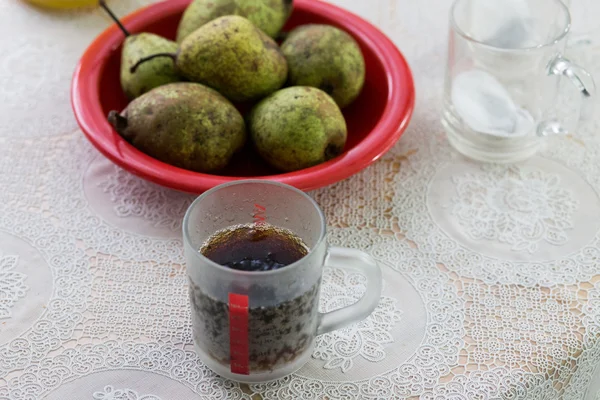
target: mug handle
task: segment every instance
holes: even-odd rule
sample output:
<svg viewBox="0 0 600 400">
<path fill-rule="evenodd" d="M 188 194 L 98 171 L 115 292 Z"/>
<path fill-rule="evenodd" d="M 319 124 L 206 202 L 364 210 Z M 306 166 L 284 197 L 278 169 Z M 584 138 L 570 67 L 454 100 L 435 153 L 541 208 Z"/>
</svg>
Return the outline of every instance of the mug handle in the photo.
<svg viewBox="0 0 600 400">
<path fill-rule="evenodd" d="M 596 86 L 593 77 L 588 71 L 561 55 L 559 55 L 548 64 L 547 73 L 550 76 L 562 76 L 567 77 L 577 90 L 581 92 L 582 97 L 578 108 L 579 116 L 576 121 L 582 120 L 581 115 L 590 97 L 594 97 L 596 90 Z M 568 134 L 569 132 L 560 122 L 555 119 L 551 119 L 540 123 L 537 130 L 538 136 L 549 136 L 557 134 Z"/>
<path fill-rule="evenodd" d="M 330 247 L 325 262 L 325 267 L 330 267 L 359 272 L 366 276 L 367 280 L 367 285 L 365 293 L 356 303 L 346 307 L 326 313 L 319 313 L 319 319 L 317 331 L 317 335 L 324 334 L 362 320 L 368 317 L 375 309 L 379 303 L 382 287 L 382 278 L 381 271 L 374 258 L 362 251 L 348 248 Z"/>
</svg>

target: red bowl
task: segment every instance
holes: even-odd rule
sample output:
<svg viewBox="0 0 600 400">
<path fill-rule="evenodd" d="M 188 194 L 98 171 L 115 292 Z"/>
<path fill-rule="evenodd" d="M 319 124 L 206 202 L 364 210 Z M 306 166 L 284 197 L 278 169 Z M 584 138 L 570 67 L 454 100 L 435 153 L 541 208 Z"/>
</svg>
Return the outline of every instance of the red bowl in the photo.
<svg viewBox="0 0 600 400">
<path fill-rule="evenodd" d="M 243 150 L 220 175 L 198 173 L 169 165 L 140 152 L 124 140 L 109 124 L 106 117 L 110 110 L 122 110 L 128 103 L 120 87 L 119 72 L 123 35 L 114 24 L 96 38 L 83 55 L 74 74 L 71 91 L 72 105 L 77 120 L 83 132 L 96 148 L 114 163 L 143 178 L 167 187 L 191 193 L 200 193 L 217 185 L 239 179 L 268 179 L 288 184 L 303 190 L 312 190 L 344 179 L 363 169 L 378 159 L 397 142 L 411 118 L 415 98 L 413 78 L 407 62 L 392 42 L 374 26 L 354 14 L 327 3 L 316 0 L 295 0 L 294 11 L 284 30 L 308 23 L 323 23 L 337 26 L 352 35 L 360 45 L 366 61 L 366 79 L 364 89 L 355 102 L 343 110 L 348 126 L 348 140 L 344 151 L 340 156 L 317 166 L 289 173 L 278 173 L 263 162 L 250 146 Z M 174 39 L 179 20 L 190 0 L 168 0 L 141 9 L 121 19 L 131 32 L 149 31 Z"/>
</svg>

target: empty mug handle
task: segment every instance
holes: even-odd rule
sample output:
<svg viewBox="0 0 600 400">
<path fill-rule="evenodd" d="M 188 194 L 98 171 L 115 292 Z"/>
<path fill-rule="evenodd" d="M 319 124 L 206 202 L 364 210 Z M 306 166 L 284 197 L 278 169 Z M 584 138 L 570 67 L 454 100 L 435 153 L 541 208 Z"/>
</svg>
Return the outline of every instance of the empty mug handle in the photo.
<svg viewBox="0 0 600 400">
<path fill-rule="evenodd" d="M 367 282 L 365 294 L 355 303 L 346 307 L 326 313 L 319 313 L 319 321 L 317 331 L 317 335 L 319 335 L 333 331 L 362 320 L 368 317 L 375 309 L 379 303 L 382 287 L 382 280 L 381 271 L 374 258 L 362 251 L 348 248 L 330 247 L 325 262 L 325 267 L 332 267 L 361 273 L 366 276 Z"/>
<path fill-rule="evenodd" d="M 547 65 L 547 74 L 550 76 L 563 76 L 568 78 L 571 83 L 575 86 L 577 90 L 581 92 L 581 102 L 578 108 L 579 116 L 576 120 L 579 122 L 583 111 L 590 97 L 595 96 L 596 86 L 594 80 L 590 73 L 583 68 L 572 62 L 560 54 L 559 55 Z M 549 136 L 557 134 L 567 134 L 570 132 L 556 119 L 550 119 L 540 123 L 537 130 L 538 136 Z"/>
</svg>

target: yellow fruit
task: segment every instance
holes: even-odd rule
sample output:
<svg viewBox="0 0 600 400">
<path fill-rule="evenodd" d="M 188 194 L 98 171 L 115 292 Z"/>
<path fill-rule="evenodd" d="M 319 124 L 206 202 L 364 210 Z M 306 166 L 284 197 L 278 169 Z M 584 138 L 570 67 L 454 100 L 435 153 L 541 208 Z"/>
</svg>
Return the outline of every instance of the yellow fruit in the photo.
<svg viewBox="0 0 600 400">
<path fill-rule="evenodd" d="M 64 9 L 85 7 L 98 6 L 98 0 L 26 0 L 31 3 L 42 7 L 60 9 Z"/>
</svg>

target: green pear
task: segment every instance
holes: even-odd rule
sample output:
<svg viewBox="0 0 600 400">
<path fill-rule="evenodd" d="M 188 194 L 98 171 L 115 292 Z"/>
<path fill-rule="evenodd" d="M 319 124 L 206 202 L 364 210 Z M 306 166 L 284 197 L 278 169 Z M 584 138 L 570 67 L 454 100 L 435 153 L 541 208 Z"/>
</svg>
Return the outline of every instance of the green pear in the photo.
<svg viewBox="0 0 600 400">
<path fill-rule="evenodd" d="M 214 90 L 200 84 L 188 82 L 180 82 L 160 86 L 133 100 L 122 113 L 111 111 L 108 117 L 109 121 L 121 136 L 142 152 L 168 164 L 198 172 L 209 172 L 219 170 L 226 166 L 235 153 L 243 147 L 246 139 L 244 119 L 234 106 L 224 97 Z"/>
<path fill-rule="evenodd" d="M 177 35 L 177 41 L 180 42 L 191 33 L 208 22 L 219 17 L 227 15 L 239 15 L 247 18 L 260 29 L 268 35 L 275 38 L 289 17 L 293 8 L 293 0 L 193 0 L 185 11 L 179 25 Z"/>
<path fill-rule="evenodd" d="M 333 26 L 325 25 L 310 24 L 301 26 L 291 31 L 282 45 L 281 49 L 288 63 L 289 72 L 288 83 L 292 85 L 310 86 L 319 88 L 331 95 L 338 105 L 342 108 L 350 104 L 361 92 L 365 79 L 365 62 L 361 51 L 357 43 L 349 34 Z"/>
<path fill-rule="evenodd" d="M 343 116 L 338 106 L 330 96 L 317 88 L 297 86 L 283 89 L 274 93 L 257 104 L 250 113 L 248 119 L 248 126 L 251 137 L 258 152 L 267 162 L 276 168 L 285 171 L 292 171 L 310 167 L 322 163 L 339 155 L 343 150 L 347 137 L 347 127 Z"/>
<path fill-rule="evenodd" d="M 177 70 L 189 80 L 207 85 L 217 90 L 232 101 L 248 101 L 264 97 L 280 88 L 287 78 L 287 64 L 277 44 L 247 19 L 239 16 L 223 16 L 208 23 L 195 31 L 182 42 L 176 56 Z"/>
<path fill-rule="evenodd" d="M 175 65 L 173 61 L 165 58 L 159 58 L 148 61 L 132 72 L 131 69 L 139 60 L 157 53 L 175 52 L 179 46 L 175 42 L 151 33 L 146 33 L 132 34 L 121 24 L 119 20 L 107 6 L 104 1 L 100 1 L 100 5 L 104 8 L 117 24 L 120 28 L 126 37 L 122 50 L 121 59 L 120 80 L 122 89 L 127 97 L 131 100 L 141 95 L 154 88 L 168 83 L 177 82 L 181 80 L 175 69 Z"/>
<path fill-rule="evenodd" d="M 175 69 L 175 65 L 172 59 L 164 58 L 157 58 L 145 63 L 135 70 L 135 72 L 131 72 L 131 68 L 141 59 L 156 53 L 171 52 L 177 51 L 178 45 L 174 42 L 150 33 L 141 33 L 136 35 L 132 35 L 126 38 L 123 48 L 120 75 L 121 86 L 124 92 L 129 99 L 133 99 L 143 94 L 156 87 L 169 83 L 177 82 L 181 80 Z"/>
</svg>

